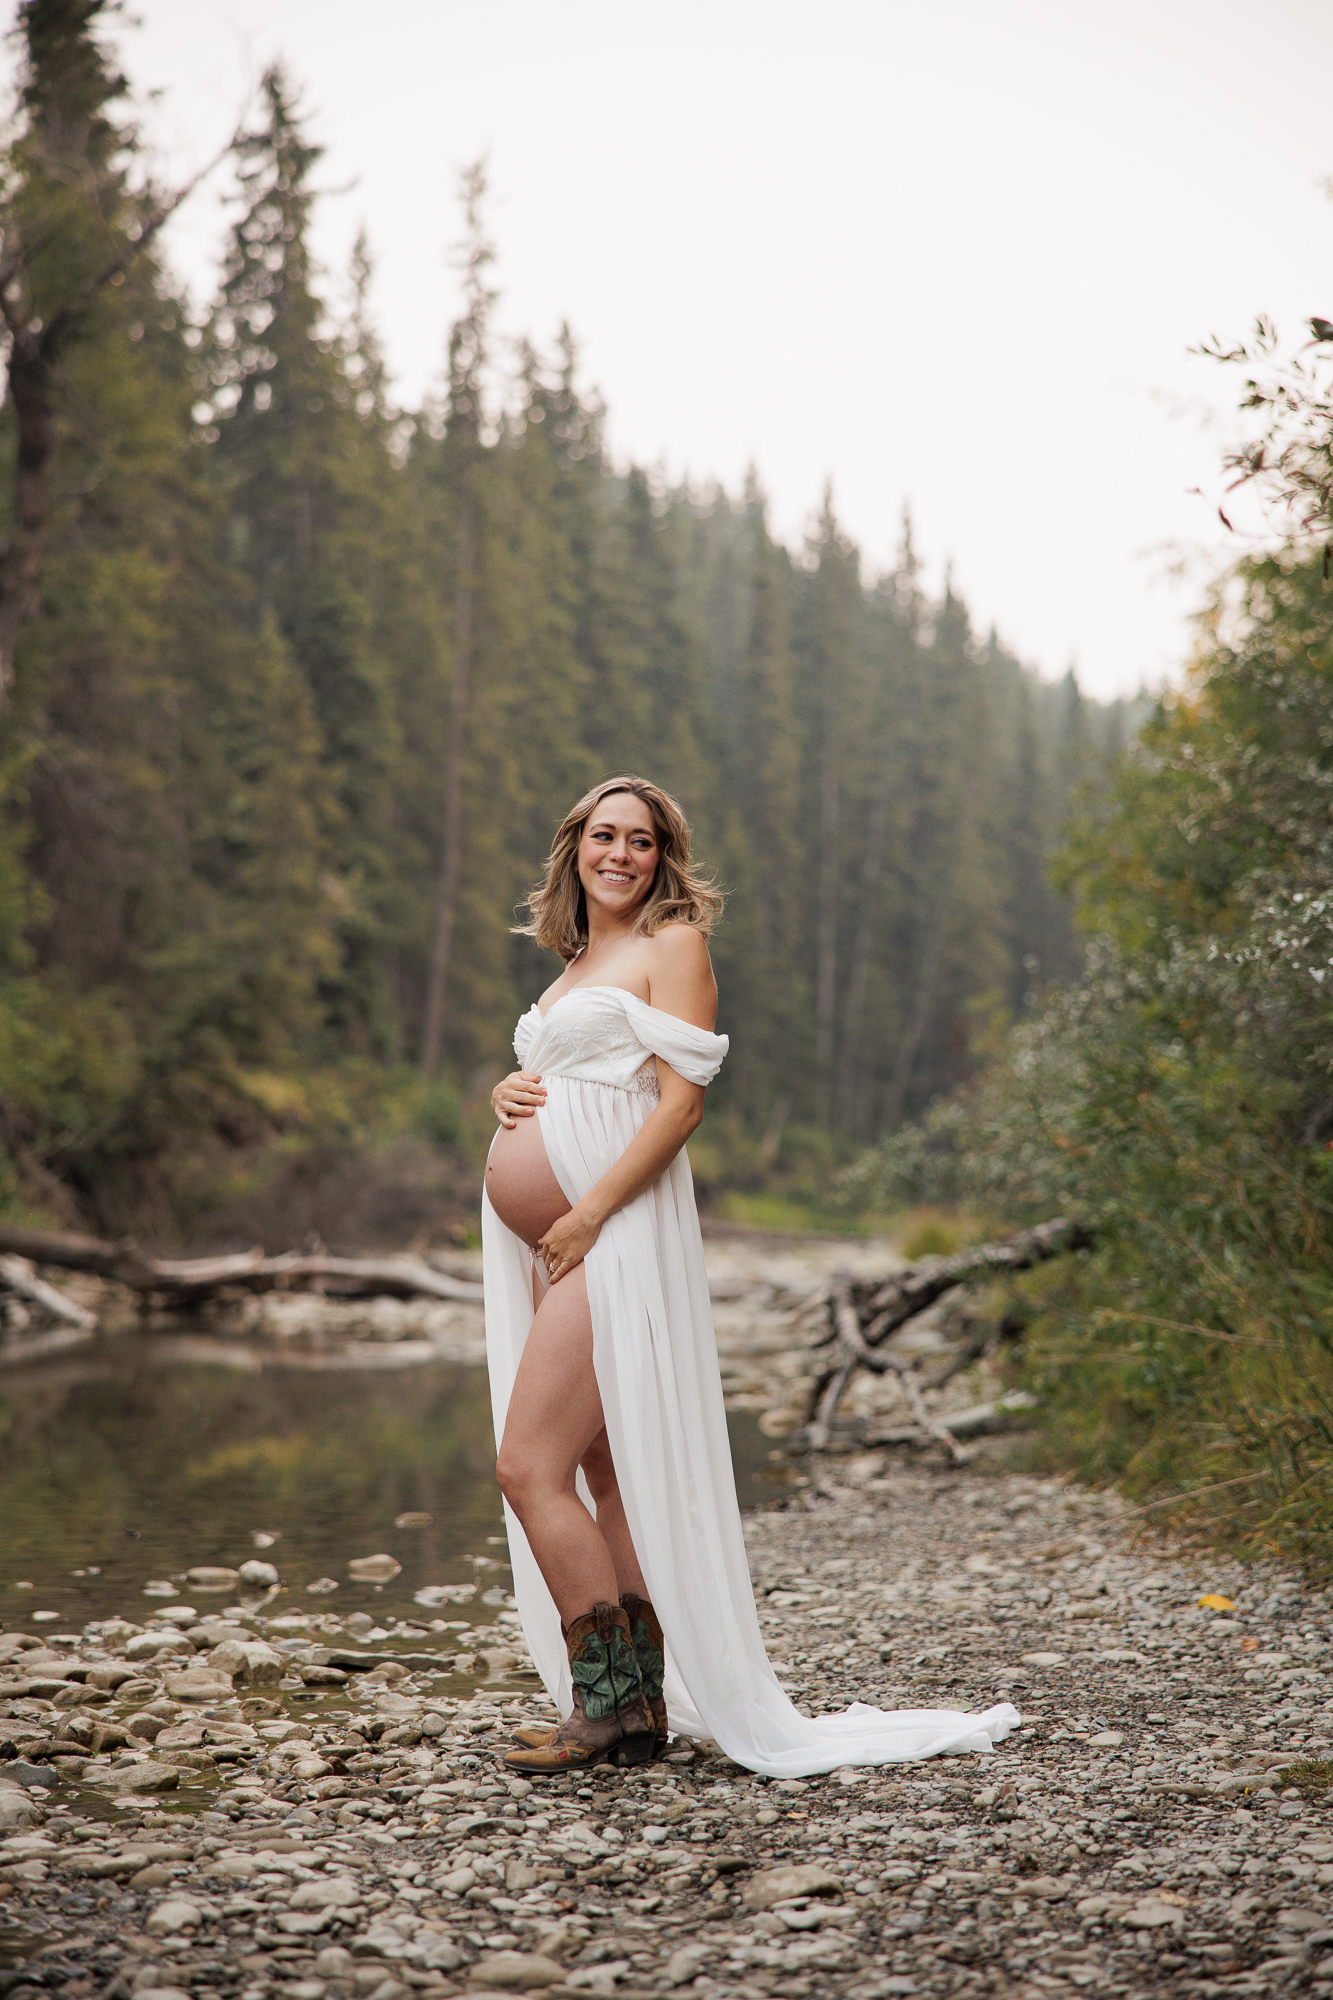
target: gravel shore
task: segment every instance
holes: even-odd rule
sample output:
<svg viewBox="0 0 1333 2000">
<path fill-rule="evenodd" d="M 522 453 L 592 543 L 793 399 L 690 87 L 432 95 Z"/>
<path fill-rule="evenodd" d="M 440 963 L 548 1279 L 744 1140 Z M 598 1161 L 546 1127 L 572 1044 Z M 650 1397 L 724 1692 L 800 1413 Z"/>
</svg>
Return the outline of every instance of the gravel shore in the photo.
<svg viewBox="0 0 1333 2000">
<path fill-rule="evenodd" d="M 224 1993 L 250 2000 L 409 2000 L 414 1992 L 791 1996 L 986 1993 L 1211 1994 L 1333 1987 L 1333 1839 L 1323 1788 L 1333 1747 L 1333 1702 L 1325 1702 L 1331 1603 L 1283 1574 L 1169 1553 L 1118 1502 L 990 1470 L 882 1474 L 882 1457 L 834 1460 L 812 1485 L 746 1520 L 756 1590 L 775 1661 L 797 1704 L 813 1713 L 861 1699 L 881 1705 L 980 1708 L 1011 1698 L 1025 1720 L 997 1753 L 797 1782 L 756 1780 L 709 1745 L 679 1742 L 661 1765 L 527 1785 L 499 1765 L 514 1720 L 540 1715 L 510 1624 L 364 1635 L 250 1614 L 243 1627 L 176 1608 L 155 1623 L 0 1643 L 0 1990 L 10 2000 Z"/>
</svg>

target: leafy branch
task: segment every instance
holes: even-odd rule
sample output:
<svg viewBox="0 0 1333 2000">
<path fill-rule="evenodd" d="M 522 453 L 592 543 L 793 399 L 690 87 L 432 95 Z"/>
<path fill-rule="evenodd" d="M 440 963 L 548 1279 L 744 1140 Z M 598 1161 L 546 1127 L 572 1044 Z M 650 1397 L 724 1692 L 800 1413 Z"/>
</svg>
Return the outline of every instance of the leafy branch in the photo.
<svg viewBox="0 0 1333 2000">
<path fill-rule="evenodd" d="M 1307 322 L 1311 337 L 1291 357 L 1281 358 L 1278 332 L 1272 321 L 1260 314 L 1250 341 L 1229 347 L 1216 340 L 1205 341 L 1194 351 L 1221 363 L 1247 369 L 1240 409 L 1261 413 L 1259 434 L 1227 451 L 1222 460 L 1229 494 L 1249 487 L 1277 517 L 1277 524 L 1286 535 L 1324 540 L 1324 578 L 1333 564 L 1333 321 L 1314 315 Z M 1223 506 L 1218 514 L 1229 531 L 1236 529 Z"/>
</svg>

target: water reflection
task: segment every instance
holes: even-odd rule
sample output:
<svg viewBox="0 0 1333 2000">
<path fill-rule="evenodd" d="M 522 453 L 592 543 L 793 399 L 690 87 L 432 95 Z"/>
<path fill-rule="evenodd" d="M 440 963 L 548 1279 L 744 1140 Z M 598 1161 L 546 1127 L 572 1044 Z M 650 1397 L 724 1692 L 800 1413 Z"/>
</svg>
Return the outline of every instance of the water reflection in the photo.
<svg viewBox="0 0 1333 2000">
<path fill-rule="evenodd" d="M 504 1556 L 485 1370 L 443 1360 L 390 1371 L 307 1372 L 272 1365 L 257 1369 L 169 1358 L 169 1347 L 151 1338 L 121 1338 L 7 1377 L 0 1384 L 0 1622 L 56 1632 L 117 1613 L 140 1621 L 155 1605 L 142 1591 L 149 1580 L 176 1579 L 182 1603 L 227 1603 L 179 1580 L 186 1569 L 207 1564 L 235 1568 L 256 1554 L 278 1566 L 285 1592 L 271 1609 L 447 1618 L 412 1605 L 413 1592 L 428 1584 L 507 1583 Z M 775 1491 L 767 1477 L 770 1445 L 747 1413 L 729 1419 L 741 1504 L 752 1505 Z M 403 1572 L 383 1587 L 350 1578 L 348 1561 L 382 1552 L 395 1556 Z M 309 1596 L 306 1586 L 326 1576 L 339 1581 L 337 1593 Z M 429 1523 L 396 1527 L 398 1515 L 429 1515 Z M 34 1621 L 38 1611 L 56 1612 L 56 1621 Z M 255 1534 L 278 1538 L 257 1548 Z"/>
</svg>

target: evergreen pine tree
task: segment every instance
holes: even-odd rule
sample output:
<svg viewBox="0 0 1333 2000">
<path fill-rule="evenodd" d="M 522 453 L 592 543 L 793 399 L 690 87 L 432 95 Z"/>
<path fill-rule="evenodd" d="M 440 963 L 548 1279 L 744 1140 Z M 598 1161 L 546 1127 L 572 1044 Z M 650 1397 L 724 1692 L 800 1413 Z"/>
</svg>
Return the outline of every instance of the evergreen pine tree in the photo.
<svg viewBox="0 0 1333 2000">
<path fill-rule="evenodd" d="M 305 679 L 320 732 L 334 810 L 328 851 L 338 884 L 341 963 L 326 985 L 326 1010 L 337 1037 L 381 1054 L 396 1041 L 387 961 L 396 895 L 390 808 L 399 732 L 392 675 L 376 637 L 376 603 L 392 593 L 396 496 L 386 449 L 386 415 L 377 358 L 354 319 L 352 338 L 338 332 L 317 292 L 309 247 L 310 177 L 322 153 L 301 130 L 294 90 L 280 65 L 262 79 L 263 122 L 238 143 L 241 212 L 231 232 L 209 346 L 218 462 L 231 487 L 233 544 L 255 585 L 257 615 L 269 613 Z"/>
<path fill-rule="evenodd" d="M 439 475 L 447 491 L 453 518 L 453 633 L 448 734 L 444 768 L 439 867 L 422 1023 L 421 1068 L 429 1076 L 438 1066 L 446 1029 L 446 1003 L 464 848 L 464 762 L 468 747 L 482 522 L 482 430 L 490 316 L 495 296 L 485 280 L 495 252 L 484 231 L 481 206 L 486 192 L 485 164 L 476 162 L 462 179 L 467 238 L 463 249 L 464 307 L 451 332 L 448 362 L 448 397 Z"/>
<path fill-rule="evenodd" d="M 862 636 L 863 606 L 858 552 L 840 528 L 833 510 L 831 491 L 827 489 L 808 552 L 809 572 L 799 596 L 800 705 L 806 737 L 805 788 L 813 848 L 805 870 L 809 896 L 804 920 L 814 957 L 815 1033 L 814 1058 L 820 1119 L 830 1120 L 834 1107 L 839 954 L 843 918 L 848 910 L 845 839 L 848 820 L 844 795 L 848 746 L 868 723 Z"/>
<path fill-rule="evenodd" d="M 859 822 L 863 830 L 838 1068 L 836 1115 L 843 1129 L 859 1133 L 873 1131 L 876 1065 L 872 1045 L 874 1010 L 871 989 L 884 983 L 875 977 L 901 914 L 900 886 L 890 865 L 893 854 L 901 851 L 907 830 L 909 789 L 903 751 L 903 730 L 908 717 L 913 664 L 920 648 L 920 597 L 908 523 L 898 570 L 875 590 L 867 607 L 867 655 L 870 665 L 872 707 L 868 728 L 857 750 L 861 803 Z"/>
<path fill-rule="evenodd" d="M 6 719 L 6 758 L 22 779 L 10 798 L 11 825 L 24 836 L 30 881 L 0 1013 L 0 1042 L 25 1052 L 0 1083 L 0 1133 L 24 1187 L 76 1188 L 88 1211 L 121 1228 L 131 1217 L 170 1229 L 181 1159 L 250 1112 L 245 1066 L 307 1053 L 313 992 L 329 961 L 318 820 L 322 806 L 304 692 L 245 619 L 246 583 L 226 558 L 223 511 L 192 413 L 201 386 L 183 306 L 141 231 L 133 253 L 86 301 L 60 356 L 61 418 L 53 434 L 52 481 L 61 498 L 50 514 L 42 610 L 23 630 L 14 702 Z M 51 35 L 59 58 L 31 90 L 66 147 L 83 149 L 97 171 L 71 180 L 104 195 L 109 129 L 89 94 L 98 77 L 110 103 L 120 82 L 88 38 L 98 9 L 33 7 L 29 26 Z M 130 238 L 135 199 L 122 187 L 116 225 Z"/>
<path fill-rule="evenodd" d="M 728 913 L 715 948 L 725 1012 L 738 1029 L 733 1046 L 739 1059 L 727 1087 L 753 1129 L 766 1135 L 773 1154 L 788 1117 L 811 1115 L 812 1066 L 809 1060 L 810 990 L 800 927 L 804 912 L 802 842 L 789 803 L 799 793 L 800 749 L 795 709 L 795 664 L 791 642 L 791 564 L 770 536 L 763 496 L 753 475 L 747 484 L 743 544 L 725 544 L 745 558 L 748 574 L 740 578 L 746 620 L 718 747 L 723 753 L 711 779 L 730 804 L 720 867 L 729 891 Z"/>
</svg>

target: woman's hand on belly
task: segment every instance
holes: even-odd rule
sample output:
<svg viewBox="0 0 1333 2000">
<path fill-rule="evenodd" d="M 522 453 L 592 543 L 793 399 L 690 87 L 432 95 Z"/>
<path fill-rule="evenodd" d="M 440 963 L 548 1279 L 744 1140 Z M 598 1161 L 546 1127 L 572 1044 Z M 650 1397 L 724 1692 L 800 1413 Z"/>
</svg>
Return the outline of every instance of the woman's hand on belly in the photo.
<svg viewBox="0 0 1333 2000">
<path fill-rule="evenodd" d="M 601 1222 L 590 1218 L 577 1205 L 552 1224 L 539 1241 L 537 1248 L 546 1268 L 549 1282 L 555 1283 L 581 1262 L 596 1242 L 600 1233 Z"/>
<path fill-rule="evenodd" d="M 492 1108 L 500 1124 L 512 1130 L 518 1117 L 531 1117 L 546 1101 L 546 1093 L 542 1086 L 541 1074 L 519 1071 L 508 1074 L 491 1092 Z"/>
</svg>

